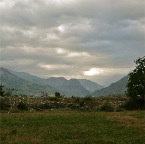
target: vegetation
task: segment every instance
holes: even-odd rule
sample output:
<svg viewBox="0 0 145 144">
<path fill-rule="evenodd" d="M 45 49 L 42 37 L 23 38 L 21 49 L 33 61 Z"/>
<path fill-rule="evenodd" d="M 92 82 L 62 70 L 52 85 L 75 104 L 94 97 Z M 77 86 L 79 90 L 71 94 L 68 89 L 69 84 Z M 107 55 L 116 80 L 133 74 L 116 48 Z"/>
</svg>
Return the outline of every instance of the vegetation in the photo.
<svg viewBox="0 0 145 144">
<path fill-rule="evenodd" d="M 55 92 L 55 97 L 61 97 L 61 94 L 59 92 Z"/>
<path fill-rule="evenodd" d="M 8 97 L 2 98 L 4 97 L 1 97 L 0 102 L 0 109 L 3 110 L 9 110 L 11 107 L 11 102 L 10 102 Z"/>
<path fill-rule="evenodd" d="M 2 83 L 0 85 L 0 96 L 4 97 L 3 96 L 5 95 L 5 91 L 3 89 L 4 87 Z"/>
<path fill-rule="evenodd" d="M 12 92 L 16 89 L 10 89 L 9 87 L 9 89 L 4 87 L 4 86 L 1 82 L 0 87 L 0 95 L 1 97 L 8 96 L 12 96 Z"/>
<path fill-rule="evenodd" d="M 60 96 L 50 97 L 52 96 L 40 97 L 21 96 L 7 96 L 3 97 L 0 97 L 0 109 L 3 110 L 7 110 L 10 112 L 14 112 L 26 110 L 31 111 L 41 111 L 53 109 L 61 109 L 72 110 L 91 111 L 122 111 L 124 110 L 124 106 L 127 100 L 127 98 L 125 97 L 114 96 L 110 97 L 93 97 L 89 96 L 85 97 L 74 97 L 68 98 Z"/>
<path fill-rule="evenodd" d="M 145 56 L 141 58 L 140 58 L 135 61 L 136 65 L 136 67 L 131 73 L 130 71 L 129 78 L 127 86 L 127 96 L 130 98 L 128 103 L 128 107 L 133 109 L 142 108 L 140 109 L 144 108 L 145 110 Z"/>
<path fill-rule="evenodd" d="M 96 143 L 101 144 L 117 144 L 115 143 L 122 144 L 141 144 L 145 143 L 145 139 L 144 135 L 145 131 L 145 111 L 129 112 L 108 113 L 104 112 L 103 113 L 93 112 L 68 111 L 54 110 L 52 111 L 48 111 L 41 113 L 42 112 L 28 113 L 2 113 L 1 118 L 1 128 L 0 133 L 1 137 L 0 138 L 1 144 L 20 144 L 18 143 L 25 144 L 44 144 L 48 143 L 55 144 L 78 144 L 76 143 L 83 144 L 88 143 L 92 144 Z"/>
</svg>

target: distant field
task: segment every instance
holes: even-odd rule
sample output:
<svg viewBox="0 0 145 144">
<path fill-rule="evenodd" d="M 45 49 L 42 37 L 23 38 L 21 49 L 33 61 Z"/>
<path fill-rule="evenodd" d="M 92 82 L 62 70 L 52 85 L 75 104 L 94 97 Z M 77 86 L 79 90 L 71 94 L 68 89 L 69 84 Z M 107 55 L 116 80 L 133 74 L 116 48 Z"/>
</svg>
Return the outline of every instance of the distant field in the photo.
<svg viewBox="0 0 145 144">
<path fill-rule="evenodd" d="M 1 113 L 0 123 L 1 127 L 0 132 L 0 143 L 3 144 L 105 144 L 103 143 L 112 144 L 145 144 L 145 111 L 118 112 L 85 112 L 75 111 L 51 110 L 49 111 L 37 112 L 29 113 L 31 112 L 15 113 Z"/>
</svg>

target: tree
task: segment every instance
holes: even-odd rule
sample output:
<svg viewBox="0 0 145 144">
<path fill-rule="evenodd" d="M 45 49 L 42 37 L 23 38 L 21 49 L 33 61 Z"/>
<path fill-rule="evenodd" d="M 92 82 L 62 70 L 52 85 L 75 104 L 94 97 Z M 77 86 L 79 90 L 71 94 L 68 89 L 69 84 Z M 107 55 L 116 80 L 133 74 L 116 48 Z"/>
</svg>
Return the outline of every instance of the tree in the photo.
<svg viewBox="0 0 145 144">
<path fill-rule="evenodd" d="M 145 56 L 141 58 L 139 58 L 135 61 L 136 65 L 135 69 L 131 72 L 129 74 L 129 78 L 127 86 L 127 95 L 129 98 L 129 105 L 133 108 L 145 108 Z"/>
<path fill-rule="evenodd" d="M 0 96 L 4 97 L 5 95 L 5 91 L 3 90 L 4 86 L 1 82 L 0 87 Z"/>
<path fill-rule="evenodd" d="M 59 92 L 55 92 L 55 96 L 57 97 L 61 97 L 60 93 Z"/>
<path fill-rule="evenodd" d="M 11 88 L 5 88 L 3 84 L 1 82 L 0 87 L 0 95 L 1 97 L 8 96 L 12 96 L 12 92 L 15 91 L 15 89 L 14 88 L 10 89 Z M 16 91 L 17 91 L 18 90 L 16 90 Z"/>
</svg>

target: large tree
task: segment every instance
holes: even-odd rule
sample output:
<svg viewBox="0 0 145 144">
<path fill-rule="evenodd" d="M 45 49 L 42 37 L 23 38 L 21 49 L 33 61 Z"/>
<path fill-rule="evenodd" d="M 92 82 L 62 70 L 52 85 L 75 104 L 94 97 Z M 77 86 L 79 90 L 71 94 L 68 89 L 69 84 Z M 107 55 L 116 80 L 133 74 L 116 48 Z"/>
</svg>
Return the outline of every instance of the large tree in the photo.
<svg viewBox="0 0 145 144">
<path fill-rule="evenodd" d="M 141 58 L 139 58 L 135 61 L 136 65 L 135 69 L 131 72 L 129 74 L 129 78 L 127 86 L 127 95 L 129 98 L 129 103 L 132 108 L 145 108 L 145 56 Z"/>
</svg>

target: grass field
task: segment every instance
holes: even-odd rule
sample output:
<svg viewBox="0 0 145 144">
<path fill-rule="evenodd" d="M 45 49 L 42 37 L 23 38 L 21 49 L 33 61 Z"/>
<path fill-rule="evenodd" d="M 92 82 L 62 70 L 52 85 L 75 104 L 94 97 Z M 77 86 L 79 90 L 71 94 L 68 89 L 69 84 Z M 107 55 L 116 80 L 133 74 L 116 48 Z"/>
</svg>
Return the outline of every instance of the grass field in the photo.
<svg viewBox="0 0 145 144">
<path fill-rule="evenodd" d="M 1 128 L 0 131 L 0 143 L 3 144 L 105 144 L 103 143 L 112 144 L 145 144 L 145 111 L 118 112 L 88 112 L 72 111 L 54 110 L 52 111 L 37 112 L 31 113 L 27 112 L 19 113 L 1 113 L 0 124 Z"/>
</svg>

